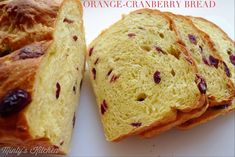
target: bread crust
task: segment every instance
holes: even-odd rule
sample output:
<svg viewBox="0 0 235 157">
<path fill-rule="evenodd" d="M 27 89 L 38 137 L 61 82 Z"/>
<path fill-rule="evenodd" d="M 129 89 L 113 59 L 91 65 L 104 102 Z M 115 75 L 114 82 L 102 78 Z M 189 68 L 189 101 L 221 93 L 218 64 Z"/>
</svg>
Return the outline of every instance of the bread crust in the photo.
<svg viewBox="0 0 235 157">
<path fill-rule="evenodd" d="M 227 108 L 225 109 L 216 109 L 212 107 L 209 107 L 205 113 L 200 116 L 196 118 L 194 118 L 176 127 L 182 130 L 187 130 L 192 128 L 200 124 L 201 124 L 205 123 L 222 115 L 224 115 L 228 113 L 233 112 L 235 109 L 235 105 L 232 105 Z"/>
<path fill-rule="evenodd" d="M 159 120 L 148 126 L 143 127 L 137 131 L 135 130 L 132 131 L 127 134 L 122 135 L 112 140 L 112 142 L 117 142 L 129 136 L 134 135 L 138 135 L 148 131 L 149 130 L 151 130 L 156 127 L 163 126 L 165 127 L 161 132 L 168 130 L 180 123 L 184 122 L 196 116 L 200 116 L 205 110 L 208 106 L 205 103 L 206 99 L 206 95 L 205 94 L 201 94 L 201 95 L 196 103 L 191 107 L 193 108 L 187 108 L 183 110 L 179 110 L 172 108 L 172 110 L 176 110 L 177 114 L 177 116 L 176 117 L 172 117 Z M 158 10 L 146 9 L 139 9 L 141 10 L 134 11 L 129 14 L 147 12 L 153 14 L 160 14 L 167 19 L 172 27 L 171 29 L 175 30 L 175 28 L 173 24 L 173 21 L 167 16 L 163 14 Z M 189 59 L 191 63 L 194 68 L 196 74 L 198 71 L 194 61 L 193 60 L 188 52 L 184 47 L 180 39 L 175 43 L 180 47 L 182 48 L 182 54 Z M 100 35 L 94 40 L 89 44 L 89 48 L 91 49 L 98 41 L 108 29 L 114 26 L 124 19 L 124 15 L 121 20 L 118 21 L 112 25 L 108 28 L 102 31 Z M 91 82 L 93 80 L 92 73 L 90 73 L 90 78 Z M 87 54 L 87 58 L 89 58 L 90 57 L 89 50 L 88 50 Z M 97 97 L 97 93 L 93 92 L 95 93 L 97 103 L 99 103 Z M 92 82 L 93 90 L 94 92 L 94 85 Z M 101 113 L 99 117 L 102 117 Z"/>
<path fill-rule="evenodd" d="M 20 40 L 16 42 L 12 39 L 5 43 L 3 39 L 10 39 L 9 33 L 3 34 L 5 35 L 0 34 L 0 99 L 5 96 L 7 92 L 18 88 L 28 92 L 31 95 L 33 95 L 36 76 L 45 57 L 53 41 L 54 29 L 59 21 L 61 19 L 56 19 L 57 15 L 61 12 L 63 6 L 68 0 L 56 0 L 50 1 L 44 0 L 40 1 L 30 0 L 15 0 L 11 3 L 5 2 L 0 2 L 0 13 L 5 13 L 0 15 L 0 31 L 4 27 L 8 28 L 12 25 L 17 26 L 16 31 L 28 34 L 22 38 L 19 36 Z M 8 117 L 0 117 L 0 147 L 23 147 L 29 150 L 39 146 L 45 148 L 45 149 L 50 148 L 55 151 L 50 154 L 63 154 L 68 153 L 59 149 L 59 146 L 55 145 L 46 137 L 34 137 L 31 132 L 25 114 L 27 107 L 24 108 L 24 109 L 17 113 Z M 5 10 L 9 7 L 12 8 L 19 7 L 19 14 L 23 15 L 21 20 L 16 18 Z M 1 56 L 2 45 L 12 48 L 8 55 L 6 54 Z M 34 26 L 38 24 L 44 25 L 48 32 L 42 32 L 34 27 Z M 79 0 L 74 0 L 79 5 L 80 13 L 83 14 L 82 6 Z M 11 19 L 6 23 L 1 23 L 1 20 Z M 32 28 L 32 32 L 27 32 L 28 28 Z"/>
</svg>

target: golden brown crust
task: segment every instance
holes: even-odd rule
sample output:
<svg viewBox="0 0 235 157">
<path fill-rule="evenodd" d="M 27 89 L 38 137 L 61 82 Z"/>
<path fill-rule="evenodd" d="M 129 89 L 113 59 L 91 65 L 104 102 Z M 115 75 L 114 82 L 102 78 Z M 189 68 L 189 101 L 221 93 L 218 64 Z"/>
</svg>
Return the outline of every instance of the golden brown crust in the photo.
<svg viewBox="0 0 235 157">
<path fill-rule="evenodd" d="M 52 39 L 52 34 L 54 23 L 60 4 L 60 0 L 54 0 L 50 1 L 44 0 L 39 1 L 33 0 L 15 0 L 11 1 L 5 1 L 0 3 L 0 8 L 1 12 L 0 19 L 0 56 L 13 52 L 21 47 L 31 43 L 35 41 L 50 40 Z"/>
</svg>

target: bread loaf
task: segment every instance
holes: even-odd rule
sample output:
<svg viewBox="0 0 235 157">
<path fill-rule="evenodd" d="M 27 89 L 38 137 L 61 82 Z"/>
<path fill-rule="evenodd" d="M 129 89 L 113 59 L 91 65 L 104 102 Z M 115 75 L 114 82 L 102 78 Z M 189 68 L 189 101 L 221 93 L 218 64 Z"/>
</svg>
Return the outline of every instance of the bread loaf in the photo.
<svg viewBox="0 0 235 157">
<path fill-rule="evenodd" d="M 64 154 L 68 152 L 73 129 L 75 121 L 75 112 L 79 97 L 81 80 L 83 75 L 86 49 L 83 25 L 82 16 L 82 6 L 78 0 L 63 0 L 65 1 L 55 0 L 50 1 L 44 0 L 13 0 L 0 2 L 0 93 L 0 146 L 22 147 L 29 149 L 39 146 L 51 149 L 51 153 L 59 153 Z"/>
<path fill-rule="evenodd" d="M 205 19 L 198 17 L 188 17 L 189 19 L 193 21 L 194 25 L 201 30 L 209 35 L 214 44 L 215 48 L 222 58 L 227 66 L 226 70 L 233 84 L 235 84 L 235 69 L 234 71 L 235 65 L 235 58 L 234 41 L 220 28 L 215 24 Z M 224 106 L 212 108 L 209 108 L 207 112 L 206 112 L 201 116 L 197 118 L 191 120 L 186 123 L 179 126 L 179 128 L 184 129 L 192 128 L 192 127 L 202 123 L 207 122 L 207 121 L 234 110 L 235 106 L 235 100 L 234 98 L 231 106 L 228 105 L 230 104 L 224 104 Z"/>
<path fill-rule="evenodd" d="M 203 78 L 197 72 L 197 70 L 191 58 L 179 42 L 171 20 L 157 11 L 143 9 L 131 13 L 119 21 L 103 32 L 90 44 L 90 48 L 87 55 L 91 78 L 93 87 L 96 97 L 100 115 L 107 140 L 112 141 L 117 141 L 131 135 L 135 135 L 155 126 L 161 126 L 169 129 L 175 126 L 180 119 L 182 124 L 182 122 L 195 116 L 200 116 L 205 110 L 205 100 L 206 84 Z"/>
</svg>

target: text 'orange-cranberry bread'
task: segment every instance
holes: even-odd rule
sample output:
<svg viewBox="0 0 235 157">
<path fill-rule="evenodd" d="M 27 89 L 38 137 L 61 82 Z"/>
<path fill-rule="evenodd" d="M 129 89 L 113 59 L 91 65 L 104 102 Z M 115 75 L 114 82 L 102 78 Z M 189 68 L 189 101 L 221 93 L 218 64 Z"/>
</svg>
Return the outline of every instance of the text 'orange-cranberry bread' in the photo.
<svg viewBox="0 0 235 157">
<path fill-rule="evenodd" d="M 194 25 L 202 31 L 208 34 L 214 43 L 215 48 L 222 58 L 227 66 L 226 68 L 226 72 L 230 78 L 234 85 L 235 83 L 235 58 L 234 41 L 231 39 L 229 37 L 223 30 L 213 23 L 205 19 L 198 17 L 188 17 L 194 24 Z M 182 129 L 192 128 L 192 127 L 205 122 L 218 116 L 234 110 L 235 108 L 235 100 L 233 97 L 232 105 L 226 104 L 222 106 L 209 108 L 203 115 L 197 118 L 191 120 L 186 123 L 179 126 Z"/>
<path fill-rule="evenodd" d="M 83 76 L 86 48 L 83 25 L 82 14 L 82 7 L 80 1 L 76 0 L 66 0 L 62 1 L 58 0 L 49 1 L 43 0 L 14 0 L 0 2 L 0 10 L 1 14 L 0 19 L 0 106 L 0 146 L 22 147 L 28 149 L 34 148 L 40 146 L 52 150 L 46 153 L 67 153 L 69 149 L 69 145 L 75 120 L 75 113 L 79 97 L 80 89 L 80 84 Z"/>
<path fill-rule="evenodd" d="M 227 106 L 231 105 L 235 93 L 234 90 L 234 86 L 229 77 L 227 70 L 227 66 L 226 64 L 219 55 L 214 47 L 213 42 L 208 35 L 195 27 L 191 21 L 185 17 L 180 15 L 175 15 L 171 13 L 163 13 L 171 18 L 173 22 L 179 37 L 181 38 L 182 42 L 185 46 L 188 51 L 196 64 L 200 74 L 204 77 L 207 84 L 207 95 L 208 99 L 209 107 L 218 109 L 219 108 L 224 107 L 224 104 L 228 104 Z M 145 137 L 150 137 L 155 135 L 159 133 L 159 128 L 153 128 L 145 132 L 141 135 Z"/>
<path fill-rule="evenodd" d="M 110 141 L 117 141 L 130 135 L 135 135 L 155 126 L 164 127 L 164 131 L 172 128 L 177 121 L 184 119 L 184 121 L 193 117 L 199 116 L 206 110 L 205 101 L 206 83 L 203 78 L 198 74 L 195 65 L 183 47 L 178 42 L 179 40 L 176 35 L 170 19 L 161 14 L 157 11 L 142 9 L 131 13 L 125 16 L 119 21 L 106 30 L 91 43 L 87 56 L 92 84 L 96 97 L 100 115 L 102 121 L 106 139 Z M 169 124 L 173 124 L 169 127 L 164 126 Z"/>
</svg>

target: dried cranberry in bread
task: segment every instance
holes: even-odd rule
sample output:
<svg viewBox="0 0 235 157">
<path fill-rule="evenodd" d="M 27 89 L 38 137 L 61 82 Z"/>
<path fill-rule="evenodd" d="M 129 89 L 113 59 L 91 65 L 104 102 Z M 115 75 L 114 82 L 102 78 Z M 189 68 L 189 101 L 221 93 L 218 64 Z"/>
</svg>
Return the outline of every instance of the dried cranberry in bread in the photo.
<svg viewBox="0 0 235 157">
<path fill-rule="evenodd" d="M 93 88 L 96 95 L 97 103 L 106 138 L 110 141 L 116 141 L 128 136 L 140 133 L 155 126 L 161 126 L 171 124 L 167 129 L 174 127 L 181 116 L 187 115 L 183 122 L 194 117 L 196 113 L 200 116 L 205 110 L 206 106 L 204 105 L 205 101 L 206 83 L 203 78 L 199 75 L 193 62 L 185 50 L 183 46 L 178 43 L 179 40 L 172 26 L 172 21 L 167 17 L 156 11 L 143 9 L 131 13 L 107 29 L 90 44 L 90 48 L 87 56 Z"/>
<path fill-rule="evenodd" d="M 0 146 L 4 146 L 21 147 L 30 149 L 39 146 L 52 149 L 51 153 L 67 153 L 69 149 L 69 145 L 71 138 L 75 120 L 75 113 L 80 91 L 80 84 L 82 79 L 84 68 L 86 46 L 85 43 L 82 16 L 82 6 L 78 0 L 51 1 L 41 0 L 14 0 L 0 2 L 0 56 Z M 7 49 L 8 53 L 5 53 Z"/>
<path fill-rule="evenodd" d="M 219 27 L 215 24 L 205 19 L 198 17 L 188 17 L 194 24 L 194 25 L 202 31 L 208 34 L 213 42 L 214 42 L 214 46 L 224 61 L 226 73 L 230 78 L 234 85 L 235 83 L 235 48 L 234 50 L 235 45 L 233 40 Z M 219 116 L 234 110 L 235 108 L 235 100 L 234 98 L 231 106 L 227 105 L 229 104 L 224 104 L 224 106 L 212 108 L 209 108 L 207 112 L 206 112 L 201 116 L 197 118 L 193 119 L 186 123 L 179 126 L 179 128 L 184 129 L 192 128 L 192 127 L 202 123 L 206 122 Z"/>
</svg>

